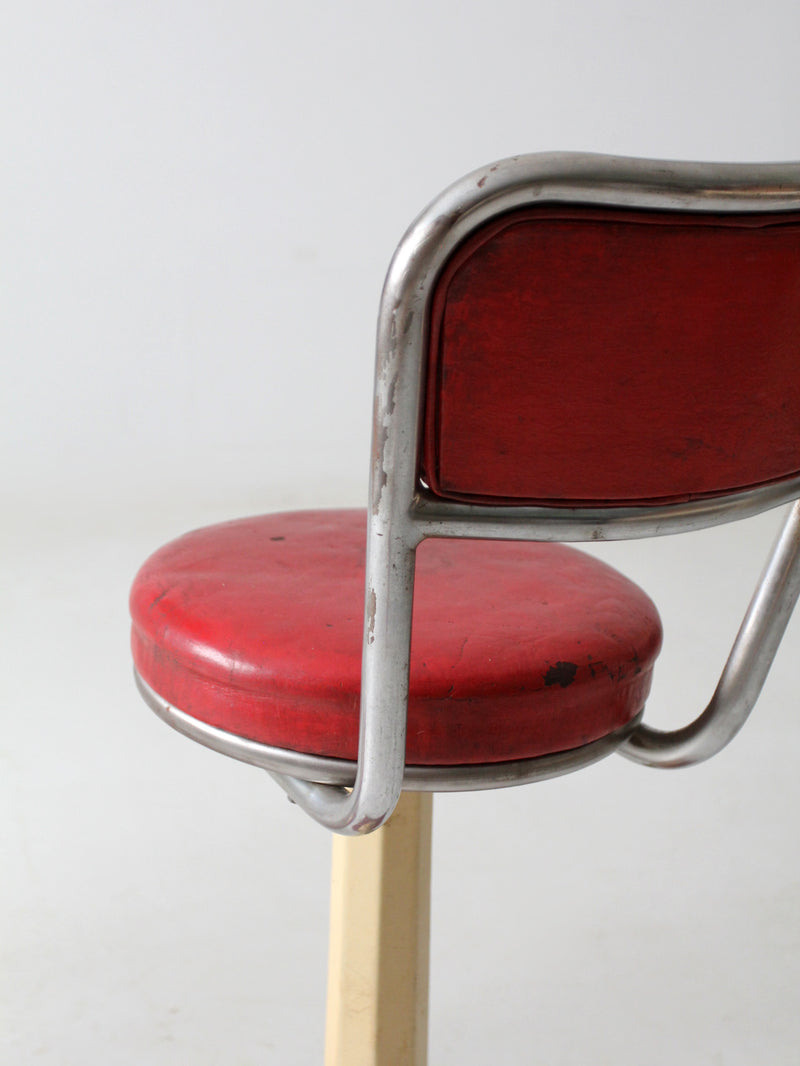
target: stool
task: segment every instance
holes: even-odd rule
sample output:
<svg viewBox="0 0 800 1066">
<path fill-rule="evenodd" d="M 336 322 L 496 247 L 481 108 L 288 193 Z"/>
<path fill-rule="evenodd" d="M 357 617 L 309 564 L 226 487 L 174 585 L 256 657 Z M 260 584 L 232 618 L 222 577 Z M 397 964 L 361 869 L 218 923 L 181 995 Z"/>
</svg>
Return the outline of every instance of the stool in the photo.
<svg viewBox="0 0 800 1066">
<path fill-rule="evenodd" d="M 367 511 L 309 511 L 248 518 L 191 532 L 156 552 L 138 572 L 131 595 L 133 653 L 139 687 L 151 708 L 179 731 L 220 752 L 266 769 L 299 807 L 335 833 L 326 1061 L 329 1066 L 422 1066 L 426 1062 L 431 793 L 522 785 L 575 770 L 615 751 L 650 766 L 686 766 L 717 753 L 738 731 L 755 703 L 800 590 L 800 504 L 791 507 L 709 706 L 685 728 L 665 733 L 641 723 L 662 635 L 656 608 L 644 592 L 608 565 L 563 543 L 657 536 L 718 525 L 800 497 L 800 165 L 678 164 L 587 155 L 517 156 L 477 171 L 445 191 L 411 224 L 390 265 L 379 313 L 370 505 Z"/>
</svg>

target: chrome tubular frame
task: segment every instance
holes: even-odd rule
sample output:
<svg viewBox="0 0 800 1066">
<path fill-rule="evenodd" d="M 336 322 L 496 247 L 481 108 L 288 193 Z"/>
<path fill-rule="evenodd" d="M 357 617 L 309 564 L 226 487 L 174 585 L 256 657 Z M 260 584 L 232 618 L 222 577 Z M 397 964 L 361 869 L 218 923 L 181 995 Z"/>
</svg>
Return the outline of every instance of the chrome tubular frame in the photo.
<svg viewBox="0 0 800 1066">
<path fill-rule="evenodd" d="M 609 735 L 575 749 L 529 759 L 487 764 L 405 766 L 402 787 L 404 791 L 464 792 L 508 787 L 553 778 L 585 767 L 617 750 L 622 742 L 633 733 L 640 721 L 640 714 L 633 722 Z M 135 672 L 136 682 L 144 699 L 160 718 L 182 734 L 220 753 L 267 770 L 274 777 L 295 778 L 345 789 L 354 787 L 358 763 L 337 758 L 317 756 L 256 742 L 209 725 L 171 706 Z"/>
<path fill-rule="evenodd" d="M 703 761 L 718 753 L 740 730 L 756 702 L 800 593 L 800 502 L 795 502 L 788 515 L 754 593 L 711 701 L 698 718 L 682 729 L 666 732 L 642 725 L 620 745 L 619 753 L 646 766 L 671 768 L 690 765 Z"/>
<path fill-rule="evenodd" d="M 800 164 L 735 165 L 663 162 L 581 154 L 548 154 L 515 157 L 474 172 L 449 188 L 420 215 L 403 238 L 389 268 L 379 313 L 365 608 L 358 770 L 335 779 L 323 768 L 301 770 L 261 758 L 292 799 L 326 827 L 348 835 L 378 828 L 392 813 L 402 787 L 443 788 L 443 776 L 404 766 L 415 551 L 421 540 L 429 536 L 576 541 L 633 538 L 694 530 L 744 517 L 800 497 L 800 478 L 716 499 L 662 506 L 563 508 L 468 505 L 435 499 L 419 482 L 418 460 L 428 308 L 437 275 L 456 247 L 478 226 L 511 209 L 538 204 L 561 203 L 700 212 L 775 212 L 800 209 Z M 795 506 L 753 600 L 713 700 L 694 725 L 673 733 L 660 733 L 641 725 L 632 735 L 611 738 L 608 747 L 650 765 L 681 765 L 713 755 L 738 731 L 758 694 L 800 589 L 800 520 Z M 161 701 L 161 712 L 187 733 L 186 723 Z M 564 752 L 563 764 L 575 763 L 576 755 Z M 203 743 L 220 744 L 206 732 Z M 228 753 L 243 758 L 241 745 Z M 532 779 L 523 772 L 514 781 Z"/>
</svg>

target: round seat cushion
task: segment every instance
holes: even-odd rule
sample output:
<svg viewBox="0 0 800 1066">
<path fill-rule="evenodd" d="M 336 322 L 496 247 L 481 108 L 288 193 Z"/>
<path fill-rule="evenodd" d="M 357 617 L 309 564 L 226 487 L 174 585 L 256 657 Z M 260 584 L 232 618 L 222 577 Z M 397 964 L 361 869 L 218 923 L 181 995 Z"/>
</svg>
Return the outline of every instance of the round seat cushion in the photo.
<svg viewBox="0 0 800 1066">
<path fill-rule="evenodd" d="M 650 598 L 617 571 L 577 550 L 556 544 L 440 539 L 423 541 L 417 552 L 406 763 L 413 765 L 462 765 L 521 759 L 577 748 L 625 726 L 643 709 L 661 639 L 660 621 Z M 131 595 L 133 655 L 139 675 L 164 701 L 202 722 L 261 743 L 318 755 L 357 758 L 367 515 L 361 511 L 314 511 L 249 518 L 191 532 L 154 553 L 137 575 Z"/>
</svg>

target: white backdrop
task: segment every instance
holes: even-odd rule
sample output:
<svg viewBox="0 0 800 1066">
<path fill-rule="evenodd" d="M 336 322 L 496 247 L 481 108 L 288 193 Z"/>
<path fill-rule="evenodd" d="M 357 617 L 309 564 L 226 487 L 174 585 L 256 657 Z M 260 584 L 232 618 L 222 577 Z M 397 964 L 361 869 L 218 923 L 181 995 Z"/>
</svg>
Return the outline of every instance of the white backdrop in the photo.
<svg viewBox="0 0 800 1066">
<path fill-rule="evenodd" d="M 321 1056 L 327 842 L 253 772 L 205 752 L 160 727 L 132 692 L 126 646 L 125 592 L 136 566 L 153 547 L 188 526 L 257 509 L 365 499 L 375 312 L 386 263 L 408 222 L 441 187 L 478 165 L 517 152 L 560 149 L 717 160 L 800 159 L 800 9 L 795 2 L 592 0 L 273 3 L 33 2 L 6 10 L 0 40 L 2 107 L 2 519 L 3 877 L 5 1057 L 9 1063 L 308 1063 Z M 683 775 L 648 774 L 617 759 L 578 778 L 515 792 L 440 801 L 435 863 L 432 1063 L 542 1062 L 577 1064 L 795 1062 L 800 1031 L 792 991 L 800 979 L 799 864 L 794 857 L 794 715 L 793 629 L 753 726 L 717 764 Z M 613 556 L 663 604 L 668 634 L 655 711 L 680 721 L 706 700 L 776 522 L 770 515 L 721 541 L 706 534 L 648 554 L 642 545 Z"/>
<path fill-rule="evenodd" d="M 375 309 L 386 264 L 403 230 L 424 204 L 460 174 L 493 159 L 529 150 L 578 149 L 665 157 L 737 160 L 784 159 L 800 156 L 798 114 L 800 16 L 794 3 L 694 0 L 663 5 L 637 2 L 427 3 L 255 3 L 25 4 L 8 14 L 2 40 L 4 193 L 4 351 L 11 377 L 0 432 L 9 454 L 7 490 L 18 498 L 81 499 L 87 505 L 119 500 L 142 506 L 160 493 L 195 491 L 219 497 L 336 478 L 361 487 L 365 466 Z"/>
</svg>

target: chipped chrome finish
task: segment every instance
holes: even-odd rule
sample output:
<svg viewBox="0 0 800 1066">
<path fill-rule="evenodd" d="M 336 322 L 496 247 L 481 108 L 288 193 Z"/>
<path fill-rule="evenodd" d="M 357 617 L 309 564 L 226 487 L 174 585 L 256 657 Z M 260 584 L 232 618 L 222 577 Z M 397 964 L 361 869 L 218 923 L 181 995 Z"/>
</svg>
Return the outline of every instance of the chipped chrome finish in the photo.
<svg viewBox="0 0 800 1066">
<path fill-rule="evenodd" d="M 406 791 L 470 791 L 508 787 L 553 778 L 585 767 L 615 752 L 638 725 L 641 715 L 627 726 L 580 748 L 530 759 L 488 764 L 452 766 L 405 766 L 402 787 Z M 137 685 L 145 701 L 162 720 L 186 736 L 222 754 L 256 766 L 282 778 L 287 776 L 342 789 L 352 788 L 357 775 L 357 764 L 351 761 L 315 756 L 261 744 L 204 723 L 168 704 L 134 671 Z"/>
</svg>

